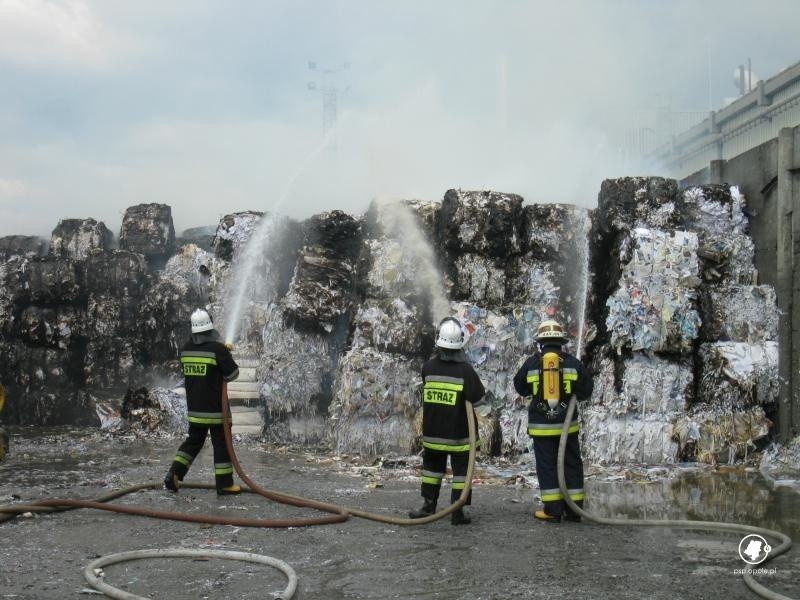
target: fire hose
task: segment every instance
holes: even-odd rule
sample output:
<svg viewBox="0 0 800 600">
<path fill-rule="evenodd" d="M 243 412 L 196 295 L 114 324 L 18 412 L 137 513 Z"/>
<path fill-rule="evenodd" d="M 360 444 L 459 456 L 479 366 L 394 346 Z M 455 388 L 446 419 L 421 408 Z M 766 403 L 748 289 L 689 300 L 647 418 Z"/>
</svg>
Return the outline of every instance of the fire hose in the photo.
<svg viewBox="0 0 800 600">
<path fill-rule="evenodd" d="M 436 521 L 462 507 L 469 497 L 476 453 L 477 433 L 473 408 L 471 402 L 466 402 L 466 407 L 469 437 L 469 456 L 465 485 L 458 499 L 448 507 L 426 517 L 416 519 L 395 517 L 334 505 L 279 492 L 271 491 L 256 484 L 243 469 L 233 447 L 228 406 L 227 387 L 223 386 L 222 399 L 223 428 L 226 445 L 234 468 L 239 476 L 249 487 L 241 489 L 280 503 L 318 509 L 332 514 L 326 517 L 282 520 L 248 519 L 190 514 L 141 508 L 127 505 L 107 504 L 110 500 L 144 489 L 161 489 L 162 482 L 150 482 L 131 486 L 111 493 L 95 500 L 56 499 L 35 501 L 31 503 L 0 506 L 0 523 L 28 512 L 57 512 L 79 508 L 90 508 L 155 518 L 213 524 L 255 527 L 299 527 L 341 522 L 348 519 L 350 515 L 369 520 L 402 526 L 421 525 Z M 230 551 L 165 549 L 154 549 L 129 552 L 106 556 L 88 565 L 84 571 L 85 578 L 91 586 L 112 598 L 124 600 L 144 600 L 144 598 L 118 589 L 100 580 L 94 571 L 102 566 L 139 559 L 184 556 L 218 557 L 270 565 L 281 569 L 289 579 L 289 584 L 279 597 L 288 600 L 293 596 L 298 581 L 291 567 L 282 561 L 267 556 Z M 181 487 L 200 489 L 215 489 L 214 485 L 183 483 Z"/>
<path fill-rule="evenodd" d="M 676 520 L 672 519 L 659 520 L 639 519 L 622 519 L 603 517 L 588 512 L 578 505 L 569 495 L 566 481 L 564 468 L 567 439 L 569 434 L 568 430 L 576 410 L 576 397 L 573 395 L 569 403 L 563 427 L 561 432 L 557 460 L 557 471 L 560 491 L 571 510 L 586 520 L 600 524 L 630 526 L 663 527 L 698 530 L 721 531 L 754 534 L 780 540 L 780 544 L 771 548 L 761 565 L 773 559 L 789 550 L 792 544 L 791 538 L 781 532 L 754 526 L 730 523 L 706 521 Z M 758 596 L 770 600 L 793 600 L 788 597 L 769 589 L 755 581 L 749 573 L 745 572 L 743 576 L 746 585 Z"/>
</svg>

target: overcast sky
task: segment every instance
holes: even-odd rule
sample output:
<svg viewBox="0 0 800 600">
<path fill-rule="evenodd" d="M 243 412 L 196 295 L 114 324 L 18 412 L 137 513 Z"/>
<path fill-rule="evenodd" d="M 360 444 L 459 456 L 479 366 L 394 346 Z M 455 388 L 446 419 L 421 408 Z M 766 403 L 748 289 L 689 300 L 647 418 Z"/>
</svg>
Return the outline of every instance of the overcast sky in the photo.
<svg viewBox="0 0 800 600">
<path fill-rule="evenodd" d="M 359 215 L 374 197 L 440 199 L 449 187 L 519 192 L 530 202 L 560 201 L 594 206 L 602 178 L 646 173 L 620 156 L 617 140 L 623 123 L 635 123 L 642 110 L 704 111 L 736 93 L 732 72 L 750 57 L 755 72 L 765 79 L 800 59 L 796 30 L 800 17 L 800 2 L 795 0 L 645 1 L 431 1 L 57 0 L 0 0 L 0 234 L 48 235 L 60 218 L 95 217 L 117 234 L 125 208 L 138 203 L 168 203 L 177 229 L 216 223 L 222 214 L 245 209 L 275 211 L 300 219 L 334 207 Z M 336 129 L 323 141 L 323 89 L 336 87 Z"/>
</svg>

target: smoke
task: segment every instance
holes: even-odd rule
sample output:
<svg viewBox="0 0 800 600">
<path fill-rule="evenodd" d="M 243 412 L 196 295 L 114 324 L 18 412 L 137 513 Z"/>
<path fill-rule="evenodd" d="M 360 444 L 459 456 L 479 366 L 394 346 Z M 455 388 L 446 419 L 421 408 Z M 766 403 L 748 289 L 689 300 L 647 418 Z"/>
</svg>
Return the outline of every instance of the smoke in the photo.
<svg viewBox="0 0 800 600">
<path fill-rule="evenodd" d="M 0 99 L 0 181 L 15 181 L 21 192 L 0 206 L 0 233 L 49 233 L 59 218 L 94 216 L 116 231 L 125 207 L 147 201 L 171 204 L 177 229 L 215 223 L 221 215 L 238 210 L 268 210 L 281 195 L 287 177 L 307 161 L 334 119 L 339 125 L 334 136 L 303 170 L 282 206 L 285 215 L 300 219 L 333 207 L 358 215 L 377 195 L 438 200 L 452 187 L 520 192 L 529 202 L 558 201 L 593 207 L 603 177 L 667 174 L 659 165 L 644 164 L 623 145 L 626 130 L 647 127 L 636 121 L 641 111 L 704 111 L 734 93 L 730 71 L 751 57 L 753 68 L 767 78 L 798 59 L 793 26 L 800 17 L 800 4 L 791 0 L 736 5 L 721 0 L 658 2 L 531 1 L 485 2 L 456 1 L 391 3 L 313 2 L 218 3 L 88 0 L 65 4 L 54 0 L 0 0 L 1 31 L 14 33 L 0 41 L 0 72 L 6 92 Z M 62 37 L 43 34 L 55 29 Z"/>
</svg>

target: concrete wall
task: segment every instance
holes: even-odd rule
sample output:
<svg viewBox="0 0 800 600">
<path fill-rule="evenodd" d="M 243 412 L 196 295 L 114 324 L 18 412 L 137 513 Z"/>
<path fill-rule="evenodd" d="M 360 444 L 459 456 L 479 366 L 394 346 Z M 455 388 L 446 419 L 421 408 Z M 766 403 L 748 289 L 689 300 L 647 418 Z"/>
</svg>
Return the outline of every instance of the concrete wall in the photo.
<svg viewBox="0 0 800 600">
<path fill-rule="evenodd" d="M 778 137 L 727 160 L 714 160 L 706 167 L 681 180 L 683 186 L 706 183 L 728 183 L 739 186 L 746 198 L 752 236 L 755 244 L 755 261 L 760 283 L 770 284 L 776 289 L 780 312 L 780 355 L 781 397 L 776 416 L 779 436 L 784 441 L 800 433 L 800 268 L 794 270 L 794 265 L 800 262 L 800 127 L 781 129 Z"/>
</svg>

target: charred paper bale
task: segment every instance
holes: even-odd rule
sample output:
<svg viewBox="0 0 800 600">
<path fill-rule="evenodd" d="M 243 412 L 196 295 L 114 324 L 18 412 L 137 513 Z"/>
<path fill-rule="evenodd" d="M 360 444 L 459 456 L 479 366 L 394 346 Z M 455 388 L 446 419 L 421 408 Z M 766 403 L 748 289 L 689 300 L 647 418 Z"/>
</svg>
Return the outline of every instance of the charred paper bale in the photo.
<svg viewBox="0 0 800 600">
<path fill-rule="evenodd" d="M 65 425 L 90 426 L 98 426 L 94 408 L 89 397 L 78 390 L 67 388 L 36 390 L 21 388 L 9 387 L 9 398 L 8 415 L 4 417 L 7 422 L 22 425 L 52 426 Z"/>
<path fill-rule="evenodd" d="M 681 191 L 684 213 L 684 223 L 686 227 L 701 234 L 743 234 L 748 232 L 748 221 L 743 209 L 745 205 L 745 199 L 736 186 L 730 186 L 726 184 L 693 186 Z"/>
<path fill-rule="evenodd" d="M 86 334 L 88 339 L 84 361 L 83 370 L 87 387 L 106 389 L 132 385 L 136 380 L 144 377 L 136 347 L 141 325 L 138 317 L 139 299 L 132 296 L 101 294 L 92 294 L 89 298 L 87 309 Z"/>
<path fill-rule="evenodd" d="M 170 433 L 184 433 L 186 425 L 186 408 L 185 391 L 181 388 L 175 389 L 138 387 L 128 389 L 123 400 L 119 416 L 124 419 L 129 429 L 134 431 L 151 432 L 158 431 Z"/>
<path fill-rule="evenodd" d="M 722 463 L 732 463 L 756 449 L 755 442 L 768 435 L 770 424 L 762 407 L 756 406 L 742 409 L 704 404 L 698 404 L 686 415 L 681 417 L 676 423 L 673 430 L 673 438 L 679 445 L 681 459 L 686 460 L 713 464 Z"/>
<path fill-rule="evenodd" d="M 757 272 L 754 266 L 755 249 L 753 241 L 748 235 L 735 233 L 719 234 L 708 234 L 701 235 L 698 256 L 701 262 L 701 273 L 704 281 L 714 283 L 731 283 L 754 284 L 757 279 Z"/>
<path fill-rule="evenodd" d="M 602 232 L 625 232 L 637 226 L 642 226 L 663 229 L 674 229 L 683 221 L 682 210 L 676 180 L 659 177 L 625 177 L 616 179 L 607 179 L 602 182 L 598 200 L 598 216 Z"/>
<path fill-rule="evenodd" d="M 731 409 L 739 409 L 757 404 L 764 405 L 773 403 L 777 400 L 779 392 L 778 361 L 778 343 L 774 341 L 767 341 L 756 344 L 736 342 L 721 342 L 701 344 L 698 355 L 699 361 L 699 374 L 698 401 Z"/>
<path fill-rule="evenodd" d="M 160 268 L 174 250 L 175 234 L 170 206 L 163 204 L 150 203 L 152 204 L 141 204 L 127 208 L 122 222 L 119 240 L 121 249 L 143 254 L 154 268 Z"/>
<path fill-rule="evenodd" d="M 420 309 L 399 299 L 387 300 L 367 299 L 358 309 L 353 319 L 354 329 L 352 343 L 353 348 L 372 347 L 382 352 L 414 356 L 424 355 L 432 349 L 433 327 L 423 320 Z"/>
<path fill-rule="evenodd" d="M 583 243 L 583 234 L 588 231 L 587 211 L 571 205 L 555 204 L 535 204 L 526 206 L 522 209 L 523 217 L 523 237 L 527 251 L 534 259 L 555 260 L 572 264 L 576 263 L 577 246 Z"/>
<path fill-rule="evenodd" d="M 340 361 L 334 385 L 334 401 L 331 406 L 332 433 L 337 452 L 354 452 L 373 455 L 389 452 L 410 453 L 415 445 L 414 417 L 421 406 L 421 395 L 419 391 L 419 362 L 401 356 L 379 352 L 371 348 L 360 348 L 349 351 Z"/>
<path fill-rule="evenodd" d="M 768 285 L 757 286 L 734 284 L 717 286 L 707 286 L 700 291 L 700 303 L 702 322 L 700 337 L 701 341 L 710 342 L 720 340 L 737 342 L 756 343 L 778 339 L 778 313 L 774 289 Z"/>
<path fill-rule="evenodd" d="M 212 243 L 215 255 L 223 260 L 230 261 L 238 256 L 257 228 L 264 213 L 252 211 L 244 211 L 226 215 L 219 221 Z"/>
<path fill-rule="evenodd" d="M 42 256 L 46 254 L 47 250 L 47 244 L 46 240 L 37 236 L 12 235 L 0 237 L 0 259 L 5 259 L 13 255 L 17 255 L 30 258 L 36 256 Z"/>
<path fill-rule="evenodd" d="M 86 263 L 86 293 L 91 294 L 121 296 L 140 297 L 148 285 L 147 266 L 143 256 L 137 253 L 123 250 L 113 251 L 94 251 L 87 256 Z"/>
<path fill-rule="evenodd" d="M 43 346 L 66 349 L 75 341 L 83 337 L 83 330 L 86 316 L 84 311 L 73 306 L 65 306 L 53 308 L 44 308 L 36 306 L 29 306 L 22 311 L 20 318 L 13 322 L 13 336 L 31 346 Z"/>
<path fill-rule="evenodd" d="M 175 243 L 176 247 L 180 247 L 184 245 L 191 244 L 196 246 L 206 252 L 214 252 L 214 240 L 216 233 L 217 227 L 212 225 L 206 226 L 194 227 L 183 230 L 176 238 Z"/>
<path fill-rule="evenodd" d="M 50 254 L 61 257 L 65 257 L 80 260 L 85 259 L 92 250 L 110 250 L 113 243 L 113 235 L 103 222 L 99 222 L 92 218 L 86 219 L 62 219 L 52 232 L 50 244 Z"/>
<path fill-rule="evenodd" d="M 493 259 L 505 259 L 522 251 L 521 222 L 523 198 L 518 195 L 487 191 L 465 191 L 452 189 L 447 191 L 442 202 L 441 221 L 444 245 L 453 254 L 475 253 Z"/>
<path fill-rule="evenodd" d="M 311 218 L 306 226 L 305 244 L 301 250 L 290 286 L 282 301 L 282 306 L 285 313 L 296 325 L 318 331 L 331 333 L 351 307 L 355 288 L 355 261 L 359 251 L 361 228 L 359 222 L 341 211 L 331 211 Z"/>
<path fill-rule="evenodd" d="M 64 258 L 46 257 L 27 259 L 15 256 L 3 264 L 0 274 L 2 278 L 3 289 L 0 293 L 6 302 L 22 307 L 32 304 L 47 306 L 70 304 L 80 301 L 84 296 L 84 270 L 82 262 Z"/>
</svg>

